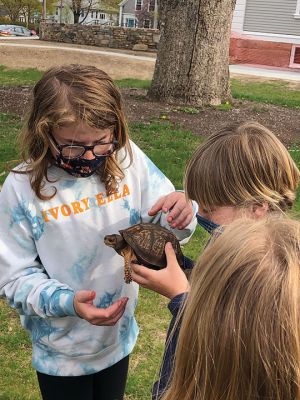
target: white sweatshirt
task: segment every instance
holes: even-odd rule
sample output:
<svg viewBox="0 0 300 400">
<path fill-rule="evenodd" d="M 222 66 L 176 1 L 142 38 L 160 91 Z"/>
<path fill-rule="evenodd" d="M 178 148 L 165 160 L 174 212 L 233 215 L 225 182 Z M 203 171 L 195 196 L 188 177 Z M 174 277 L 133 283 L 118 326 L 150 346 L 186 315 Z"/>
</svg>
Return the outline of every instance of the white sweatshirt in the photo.
<svg viewBox="0 0 300 400">
<path fill-rule="evenodd" d="M 32 363 L 34 368 L 40 372 L 58 376 L 74 376 L 91 374 L 109 367 L 128 355 L 134 347 L 139 332 L 134 316 L 138 295 L 138 284 L 125 284 L 123 276 L 124 259 L 111 248 L 104 245 L 103 239 L 105 235 L 114 233 L 140 222 L 157 222 L 164 226 L 168 227 L 164 214 L 159 214 L 156 220 L 148 216 L 149 209 L 160 197 L 174 191 L 173 185 L 137 146 L 131 142 L 133 154 L 133 162 L 129 167 L 124 169 L 125 177 L 120 184 L 118 193 L 107 197 L 104 186 L 97 175 L 86 178 L 77 178 L 54 166 L 50 167 L 48 176 L 51 183 L 45 181 L 44 193 L 51 194 L 56 187 L 57 193 L 51 200 L 41 201 L 30 188 L 29 175 L 10 173 L 6 180 L 0 193 L 0 296 L 6 298 L 9 304 L 17 310 L 21 316 L 21 323 L 31 336 L 33 346 Z M 113 327 L 95 326 L 77 316 L 74 310 L 73 303 L 74 293 L 78 290 L 95 290 L 96 294 L 95 305 L 102 308 L 107 307 L 124 295 L 129 298 L 123 317 Z M 187 239 L 196 227 L 196 217 L 185 230 L 173 230 L 179 240 Z M 128 159 L 124 159 L 122 166 L 128 167 Z"/>
</svg>

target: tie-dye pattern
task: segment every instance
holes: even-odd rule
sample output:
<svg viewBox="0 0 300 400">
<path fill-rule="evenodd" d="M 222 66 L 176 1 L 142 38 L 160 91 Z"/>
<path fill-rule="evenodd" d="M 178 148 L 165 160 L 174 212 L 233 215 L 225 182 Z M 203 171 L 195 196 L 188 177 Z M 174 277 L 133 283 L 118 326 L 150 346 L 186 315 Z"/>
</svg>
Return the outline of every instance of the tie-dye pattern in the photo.
<svg viewBox="0 0 300 400">
<path fill-rule="evenodd" d="M 105 195 L 105 188 L 97 175 L 86 178 L 70 178 L 69 174 L 53 166 L 48 169 L 51 182 L 45 182 L 44 193 L 53 193 L 53 186 L 58 190 L 53 199 L 42 201 L 35 196 L 30 186 L 30 178 L 27 174 L 19 175 L 11 173 L 4 184 L 0 196 L 0 296 L 5 297 L 11 306 L 19 312 L 23 326 L 31 335 L 33 348 L 32 361 L 33 367 L 42 373 L 61 376 L 75 376 L 94 373 L 106 368 L 121 360 L 131 352 L 137 339 L 138 329 L 134 316 L 138 294 L 138 287 L 136 283 L 125 284 L 123 278 L 123 259 L 112 249 L 103 244 L 104 236 L 139 222 L 155 222 L 168 227 L 165 215 L 159 214 L 154 218 L 148 216 L 148 211 L 159 198 L 173 191 L 175 187 L 135 144 L 131 142 L 133 154 L 133 162 L 128 168 L 124 168 L 125 177 L 120 184 L 120 194 L 109 199 Z M 94 290 L 96 294 L 94 305 L 99 308 L 106 308 L 123 296 L 129 298 L 124 314 L 115 326 L 94 326 L 76 315 L 73 304 L 74 294 L 76 290 Z M 180 240 L 190 236 L 196 225 L 195 219 L 187 230 L 175 232 Z M 128 166 L 128 159 L 124 159 L 122 166 Z M 124 154 L 120 154 L 120 161 L 124 158 Z"/>
<path fill-rule="evenodd" d="M 14 223 L 19 224 L 25 219 L 27 220 L 31 227 L 32 233 L 34 237 L 35 240 L 39 240 L 42 235 L 44 231 L 44 224 L 42 218 L 35 216 L 37 215 L 32 215 L 33 211 L 30 210 L 30 207 L 26 200 L 22 199 L 20 203 L 15 207 L 11 210 L 11 222 L 10 227 L 12 227 Z"/>
<path fill-rule="evenodd" d="M 130 225 L 134 225 L 140 222 L 141 220 L 141 218 L 140 211 L 130 207 L 129 202 L 127 199 L 123 199 L 123 201 L 122 208 L 123 208 L 129 211 L 129 217 Z"/>
<path fill-rule="evenodd" d="M 118 290 L 112 293 L 106 292 L 100 297 L 98 301 L 95 301 L 95 303 L 96 307 L 101 308 L 106 308 L 113 304 L 117 299 L 121 297 L 121 290 Z"/>
<path fill-rule="evenodd" d="M 87 275 L 91 268 L 94 268 L 94 264 L 97 254 L 95 249 L 93 252 L 89 252 L 85 251 L 84 254 L 80 255 L 79 257 L 71 267 L 70 270 L 70 274 L 72 277 L 74 282 L 78 283 L 79 284 L 84 282 L 85 276 L 86 275 Z"/>
</svg>

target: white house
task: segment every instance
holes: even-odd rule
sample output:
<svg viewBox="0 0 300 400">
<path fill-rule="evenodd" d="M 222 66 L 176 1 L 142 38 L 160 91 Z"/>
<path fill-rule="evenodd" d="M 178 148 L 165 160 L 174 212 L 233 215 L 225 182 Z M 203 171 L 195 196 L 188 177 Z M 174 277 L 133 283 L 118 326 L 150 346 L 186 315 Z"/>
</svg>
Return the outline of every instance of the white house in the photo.
<svg viewBox="0 0 300 400">
<path fill-rule="evenodd" d="M 88 2 L 86 7 L 82 9 L 81 14 L 79 18 L 79 23 L 86 24 L 109 25 L 118 25 L 118 10 L 106 5 L 103 2 L 97 1 L 92 4 L 92 6 L 88 8 Z M 55 22 L 62 23 L 73 23 L 74 21 L 73 14 L 71 9 L 67 2 L 60 0 L 57 4 L 55 10 L 55 14 L 49 17 Z"/>
</svg>

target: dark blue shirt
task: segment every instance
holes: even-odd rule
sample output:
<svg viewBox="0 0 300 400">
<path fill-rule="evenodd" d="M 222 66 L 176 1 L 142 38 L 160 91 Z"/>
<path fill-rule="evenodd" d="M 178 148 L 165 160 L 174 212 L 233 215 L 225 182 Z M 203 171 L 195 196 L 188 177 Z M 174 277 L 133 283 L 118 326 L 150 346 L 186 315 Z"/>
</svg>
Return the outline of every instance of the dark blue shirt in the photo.
<svg viewBox="0 0 300 400">
<path fill-rule="evenodd" d="M 168 330 L 166 339 L 165 348 L 164 354 L 160 371 L 160 375 L 158 381 L 155 382 L 152 389 L 152 400 L 159 400 L 160 398 L 167 388 L 172 373 L 174 361 L 175 353 L 181 321 L 176 321 L 177 317 L 179 311 L 184 302 L 187 293 L 183 293 L 176 296 L 169 302 L 168 307 L 172 315 L 172 318 Z M 194 261 L 184 255 L 183 270 L 191 270 L 194 266 Z M 175 321 L 176 322 L 176 326 L 174 330 Z"/>
<path fill-rule="evenodd" d="M 152 391 L 152 400 L 159 400 L 160 398 L 167 388 L 169 383 L 173 368 L 176 347 L 181 323 L 178 320 L 176 323 L 176 328 L 173 330 L 175 322 L 177 318 L 178 313 L 183 303 L 187 293 L 183 293 L 176 296 L 172 299 L 168 305 L 168 307 L 172 315 L 172 319 L 169 326 L 166 341 L 164 354 L 160 372 L 159 380 L 155 382 Z"/>
</svg>

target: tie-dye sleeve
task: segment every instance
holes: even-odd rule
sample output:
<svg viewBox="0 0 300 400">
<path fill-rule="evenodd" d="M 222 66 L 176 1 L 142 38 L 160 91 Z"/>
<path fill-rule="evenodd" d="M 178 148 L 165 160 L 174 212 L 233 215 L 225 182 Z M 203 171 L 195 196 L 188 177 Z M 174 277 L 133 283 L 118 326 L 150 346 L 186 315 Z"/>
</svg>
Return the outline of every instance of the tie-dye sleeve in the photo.
<svg viewBox="0 0 300 400">
<path fill-rule="evenodd" d="M 50 279 L 40 262 L 34 240 L 39 234 L 41 227 L 37 218 L 32 216 L 26 199 L 27 194 L 25 189 L 21 196 L 18 189 L 14 187 L 14 179 L 12 173 L 7 179 L 0 194 L 0 296 L 6 298 L 9 304 L 17 310 L 21 315 L 36 315 L 42 317 L 59 317 L 76 315 L 74 310 L 73 303 L 74 293 L 71 288 L 53 279 Z"/>
<path fill-rule="evenodd" d="M 153 162 L 134 144 L 132 145 L 135 152 L 137 167 L 141 184 L 142 207 L 141 214 L 141 218 L 142 222 L 150 222 L 157 223 L 170 230 L 175 234 L 182 244 L 188 241 L 195 229 L 197 224 L 196 215 L 198 208 L 197 204 L 193 201 L 194 217 L 190 224 L 185 229 L 179 230 L 170 228 L 167 219 L 168 214 L 160 212 L 152 218 L 148 214 L 149 209 L 152 207 L 159 198 L 175 191 L 173 184 Z"/>
</svg>

